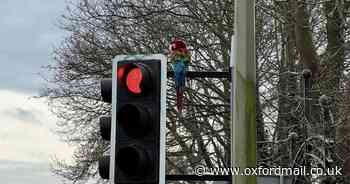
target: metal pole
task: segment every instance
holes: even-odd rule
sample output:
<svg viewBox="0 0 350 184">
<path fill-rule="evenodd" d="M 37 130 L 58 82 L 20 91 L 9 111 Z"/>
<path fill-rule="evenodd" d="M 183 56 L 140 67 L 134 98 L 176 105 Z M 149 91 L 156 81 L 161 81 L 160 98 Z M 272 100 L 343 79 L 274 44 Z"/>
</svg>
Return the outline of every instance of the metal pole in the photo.
<svg viewBox="0 0 350 184">
<path fill-rule="evenodd" d="M 234 146 L 235 144 L 235 131 L 233 131 L 235 127 L 234 126 L 234 108 L 235 104 L 234 100 L 235 96 L 235 88 L 234 77 L 235 71 L 236 47 L 235 49 L 236 40 L 235 36 L 232 36 L 231 41 L 231 45 L 230 62 L 231 80 L 230 87 L 231 95 L 230 102 L 231 120 L 231 151 L 230 149 L 231 155 L 231 166 L 234 166 L 235 164 L 234 158 L 235 158 Z M 235 184 L 234 177 L 232 177 L 231 182 L 231 184 Z"/>
<path fill-rule="evenodd" d="M 224 78 L 230 80 L 231 80 L 231 75 L 230 71 L 219 72 L 209 71 L 188 71 L 186 74 L 186 78 L 192 79 L 193 78 Z M 167 73 L 167 77 L 174 77 L 174 72 L 172 71 L 168 71 Z"/>
<path fill-rule="evenodd" d="M 311 90 L 312 74 L 311 70 L 307 69 L 303 69 L 304 87 L 304 111 L 305 121 L 303 125 L 303 131 L 305 143 L 304 151 L 303 156 L 303 164 L 306 168 L 307 171 L 309 171 L 311 167 L 310 162 L 310 160 L 307 155 L 312 153 L 312 148 L 311 141 L 313 140 L 309 141 L 308 139 L 311 134 L 310 135 L 311 128 L 313 121 L 311 115 Z M 297 176 L 296 178 L 301 181 L 307 179 L 305 175 L 305 177 Z"/>
<path fill-rule="evenodd" d="M 166 175 L 166 180 L 169 181 L 230 181 L 232 179 L 231 176 L 227 175 L 205 175 L 201 176 L 195 175 Z"/>
<path fill-rule="evenodd" d="M 231 129 L 232 145 L 231 151 L 232 159 L 232 166 L 241 168 L 242 169 L 249 167 L 256 167 L 256 88 L 256 78 L 255 45 L 255 0 L 235 0 L 235 27 L 234 25 L 235 32 L 234 48 L 235 48 L 234 55 L 235 67 L 231 77 L 234 85 L 232 110 L 233 108 Z M 256 184 L 256 176 L 240 176 L 233 176 L 232 181 L 233 184 Z"/>
</svg>

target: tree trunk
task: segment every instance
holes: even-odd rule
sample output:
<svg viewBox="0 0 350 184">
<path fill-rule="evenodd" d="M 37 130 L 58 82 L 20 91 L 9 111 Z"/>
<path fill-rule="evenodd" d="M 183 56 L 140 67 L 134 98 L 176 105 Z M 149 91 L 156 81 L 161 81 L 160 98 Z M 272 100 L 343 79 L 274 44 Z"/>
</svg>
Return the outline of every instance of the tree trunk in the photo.
<svg viewBox="0 0 350 184">
<path fill-rule="evenodd" d="M 340 8 L 342 4 L 338 4 L 336 0 L 327 2 L 324 10 L 327 18 L 327 37 L 328 43 L 327 48 L 326 59 L 322 67 L 322 75 L 321 75 L 323 83 L 322 84 L 322 90 L 325 94 L 330 95 L 334 94 L 341 89 L 340 79 L 344 70 L 345 55 L 344 44 L 345 43 L 344 36 L 344 28 L 342 25 L 343 22 L 342 15 L 344 15 L 343 9 Z M 336 127 L 336 132 L 332 130 L 329 131 L 330 135 L 328 136 L 334 139 L 336 133 L 336 141 L 338 143 L 337 150 L 338 154 L 342 159 L 346 159 L 349 155 L 350 139 L 345 137 L 349 136 L 350 128 L 350 122 L 345 120 L 346 121 L 340 124 Z M 336 117 L 343 117 L 339 111 L 340 110 L 337 106 L 333 106 L 330 110 Z M 340 95 L 340 98 L 343 99 L 343 95 Z M 332 129 L 332 127 L 328 127 L 328 129 Z"/>
<path fill-rule="evenodd" d="M 304 89 L 304 118 L 301 122 L 300 126 L 303 127 L 303 136 L 305 143 L 301 164 L 307 167 L 307 170 L 309 170 L 311 166 L 312 158 L 306 154 L 314 154 L 316 149 L 315 148 L 319 146 L 314 142 L 308 141 L 309 136 L 317 135 L 320 130 L 318 125 L 319 121 L 319 109 L 317 104 L 319 95 L 317 91 L 317 83 L 318 78 L 319 74 L 319 61 L 314 44 L 312 39 L 313 37 L 311 30 L 311 25 L 309 21 L 310 17 L 307 13 L 307 4 L 305 0 L 300 1 L 293 1 L 293 6 L 295 21 L 295 31 L 296 45 L 297 51 L 300 57 L 300 60 L 304 67 L 304 69 L 308 70 L 312 73 L 307 72 L 303 72 L 305 82 Z M 307 177 L 302 178 L 297 178 L 301 180 L 306 183 L 309 183 L 311 178 Z M 310 91 L 316 91 L 315 93 Z"/>
<path fill-rule="evenodd" d="M 297 80 L 297 75 L 292 73 L 297 71 L 296 62 L 296 49 L 295 40 L 294 25 L 295 25 L 292 12 L 292 4 L 290 1 L 284 4 L 285 16 L 287 21 L 283 24 L 281 29 L 282 35 L 282 39 L 286 37 L 286 40 L 282 40 L 282 53 L 280 66 L 279 72 L 278 95 L 279 93 L 278 102 L 279 106 L 278 111 L 277 130 L 277 136 L 278 140 L 283 140 L 288 138 L 289 133 L 294 132 L 299 134 L 298 125 L 298 121 L 293 112 L 297 106 L 297 102 L 295 101 L 296 91 L 298 85 Z M 289 154 L 294 151 L 289 149 L 290 147 L 287 142 L 278 146 L 279 150 L 277 155 L 280 157 L 279 161 L 279 165 L 286 167 L 291 163 L 295 156 L 289 157 L 295 154 Z"/>
</svg>

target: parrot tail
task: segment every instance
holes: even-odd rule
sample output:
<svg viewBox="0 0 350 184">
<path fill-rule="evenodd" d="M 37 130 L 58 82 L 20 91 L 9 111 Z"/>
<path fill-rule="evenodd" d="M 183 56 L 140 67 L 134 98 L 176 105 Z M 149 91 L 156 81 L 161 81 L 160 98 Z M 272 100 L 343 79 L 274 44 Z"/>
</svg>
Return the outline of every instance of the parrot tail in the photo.
<svg viewBox="0 0 350 184">
<path fill-rule="evenodd" d="M 183 103 L 183 94 L 184 92 L 183 88 L 180 88 L 176 90 L 176 97 L 177 95 L 176 103 L 177 109 L 179 114 L 182 115 Z"/>
</svg>

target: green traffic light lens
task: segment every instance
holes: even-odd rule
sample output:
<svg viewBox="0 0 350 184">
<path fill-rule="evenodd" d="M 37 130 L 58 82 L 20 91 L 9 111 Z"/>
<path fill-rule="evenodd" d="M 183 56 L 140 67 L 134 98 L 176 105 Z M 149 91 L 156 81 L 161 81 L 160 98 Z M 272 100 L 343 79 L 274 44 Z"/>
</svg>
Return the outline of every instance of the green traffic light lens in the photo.
<svg viewBox="0 0 350 184">
<path fill-rule="evenodd" d="M 134 145 L 133 145 L 122 148 L 119 151 L 116 158 L 116 162 L 118 166 L 119 169 L 125 174 L 132 177 L 143 176 L 150 170 L 150 161 L 149 157 L 147 153 L 142 147 Z"/>
</svg>

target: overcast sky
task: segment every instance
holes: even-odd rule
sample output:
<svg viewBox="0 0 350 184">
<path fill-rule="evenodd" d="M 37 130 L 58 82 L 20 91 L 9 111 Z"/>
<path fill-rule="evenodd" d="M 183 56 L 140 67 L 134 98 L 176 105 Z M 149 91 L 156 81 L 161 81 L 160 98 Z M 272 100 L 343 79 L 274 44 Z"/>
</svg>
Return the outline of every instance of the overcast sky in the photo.
<svg viewBox="0 0 350 184">
<path fill-rule="evenodd" d="M 60 15 L 64 13 L 66 4 L 66 0 L 0 0 L 0 97 L 0 121 L 1 125 L 0 132 L 0 183 L 9 184 L 53 184 L 60 183 L 61 178 L 51 175 L 49 168 L 49 159 L 55 155 L 60 158 L 69 158 L 73 150 L 59 140 L 58 136 L 53 133 L 55 126 L 56 118 L 49 112 L 48 107 L 43 99 L 33 99 L 32 96 L 38 95 L 40 87 L 43 85 L 43 80 L 36 74 L 43 71 L 40 66 L 49 65 L 52 61 L 51 55 L 53 46 L 58 44 L 64 37 L 66 33 L 59 29 L 55 25 Z"/>
</svg>

